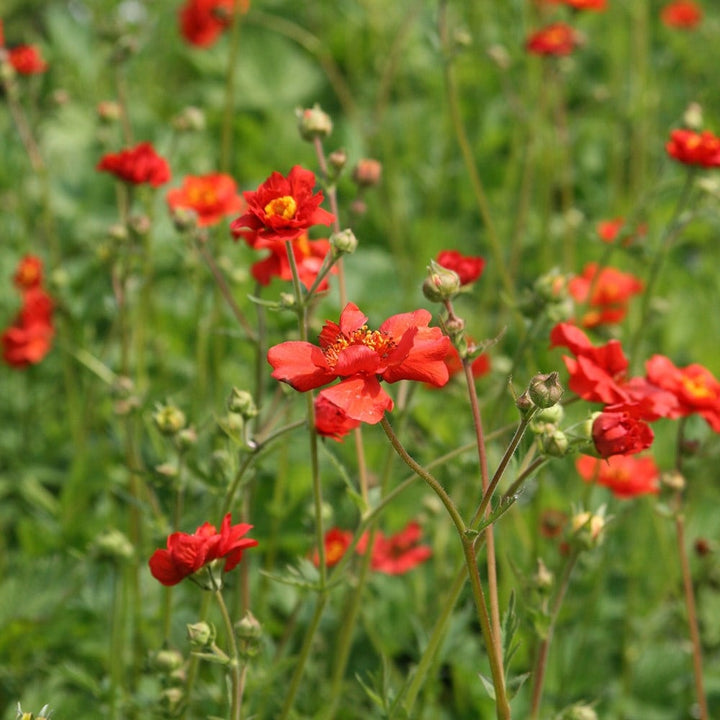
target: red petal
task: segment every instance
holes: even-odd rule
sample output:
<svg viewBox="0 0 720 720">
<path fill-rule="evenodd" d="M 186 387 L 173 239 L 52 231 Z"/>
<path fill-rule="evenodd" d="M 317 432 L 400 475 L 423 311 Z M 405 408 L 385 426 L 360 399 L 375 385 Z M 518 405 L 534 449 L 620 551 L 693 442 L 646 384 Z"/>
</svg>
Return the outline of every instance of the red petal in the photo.
<svg viewBox="0 0 720 720">
<path fill-rule="evenodd" d="M 267 359 L 274 369 L 271 377 L 289 384 L 297 390 L 302 392 L 322 386 L 333 380 L 337 375 L 329 367 L 322 351 L 319 347 L 303 341 L 289 341 L 268 349 Z"/>
<path fill-rule="evenodd" d="M 345 380 L 321 391 L 320 395 L 342 409 L 349 418 L 376 425 L 382 418 L 385 412 L 393 409 L 393 401 L 382 388 L 378 380 L 374 377 L 367 377 L 357 376 Z"/>
</svg>

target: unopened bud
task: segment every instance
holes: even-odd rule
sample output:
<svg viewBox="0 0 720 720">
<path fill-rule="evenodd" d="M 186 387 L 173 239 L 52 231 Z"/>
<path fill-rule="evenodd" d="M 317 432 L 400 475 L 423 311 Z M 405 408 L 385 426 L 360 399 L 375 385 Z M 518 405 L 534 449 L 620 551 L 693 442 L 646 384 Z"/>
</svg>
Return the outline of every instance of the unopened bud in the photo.
<svg viewBox="0 0 720 720">
<path fill-rule="evenodd" d="M 533 402 L 540 408 L 548 408 L 556 404 L 560 399 L 564 391 L 559 381 L 559 374 L 554 371 L 546 374 L 537 374 L 531 380 L 528 386 L 528 392 Z"/>
<path fill-rule="evenodd" d="M 661 473 L 660 481 L 663 485 L 671 490 L 678 492 L 682 492 L 686 486 L 686 481 L 683 474 L 676 470 Z"/>
<path fill-rule="evenodd" d="M 152 222 L 148 216 L 143 214 L 141 215 L 132 216 L 129 221 L 129 225 L 135 234 L 142 237 L 146 235 L 150 232 L 152 226 Z"/>
<path fill-rule="evenodd" d="M 523 417 L 527 416 L 530 412 L 534 410 L 536 406 L 532 399 L 530 397 L 529 393 L 526 389 L 521 395 L 517 397 L 515 402 L 516 406 L 520 412 Z"/>
<path fill-rule="evenodd" d="M 537 565 L 537 569 L 535 573 L 532 577 L 533 586 L 543 595 L 547 594 L 552 587 L 554 582 L 554 575 L 546 566 L 541 558 L 538 558 Z"/>
<path fill-rule="evenodd" d="M 605 519 L 602 513 L 597 514 L 593 514 L 588 511 L 584 511 L 578 513 L 571 518 L 571 528 L 572 534 L 570 541 L 576 545 L 579 549 L 590 549 L 600 543 L 602 539 L 602 532 L 605 526 Z"/>
<path fill-rule="evenodd" d="M 186 628 L 190 644 L 197 649 L 207 648 L 214 643 L 216 636 L 215 628 L 207 622 L 202 621 L 194 624 L 187 624 Z"/>
<path fill-rule="evenodd" d="M 459 275 L 454 271 L 440 265 L 432 259 L 428 268 L 428 275 L 423 283 L 423 293 L 426 298 L 432 302 L 443 302 L 452 298 L 459 292 L 461 284 Z"/>
<path fill-rule="evenodd" d="M 354 169 L 352 177 L 355 183 L 361 187 L 371 187 L 377 185 L 380 181 L 382 173 L 382 165 L 378 160 L 366 158 L 359 160 Z"/>
<path fill-rule="evenodd" d="M 176 436 L 177 445 L 182 450 L 186 450 L 194 446 L 197 442 L 197 433 L 194 427 L 186 427 L 179 431 Z"/>
<path fill-rule="evenodd" d="M 100 120 L 105 123 L 114 123 L 120 119 L 122 112 L 120 104 L 116 101 L 106 100 L 98 103 L 96 110 L 97 115 Z"/>
<path fill-rule="evenodd" d="M 164 674 L 170 674 L 181 667 L 183 665 L 184 659 L 182 655 L 179 651 L 170 649 L 164 649 L 158 651 L 152 656 L 151 661 L 153 668 Z"/>
<path fill-rule="evenodd" d="M 579 703 L 581 704 L 576 704 L 565 710 L 560 716 L 559 720 L 598 720 L 598 716 L 595 710 L 590 705 Z"/>
<path fill-rule="evenodd" d="M 317 138 L 326 138 L 331 134 L 333 126 L 330 116 L 322 110 L 317 103 L 311 109 L 298 109 L 296 112 L 298 119 L 298 127 L 301 136 L 304 140 L 311 141 Z"/>
<path fill-rule="evenodd" d="M 330 235 L 330 244 L 335 257 L 338 257 L 342 255 L 354 253 L 357 248 L 358 242 L 356 237 L 351 229 L 346 229 Z"/>
<path fill-rule="evenodd" d="M 247 611 L 244 617 L 234 625 L 236 635 L 238 639 L 240 652 L 245 658 L 250 658 L 256 655 L 260 648 L 260 640 L 262 636 L 262 626 L 250 611 Z"/>
<path fill-rule="evenodd" d="M 199 132 L 205 129 L 206 123 L 205 113 L 200 108 L 193 106 L 188 106 L 183 109 L 175 116 L 171 120 L 172 126 L 179 132 Z"/>
<path fill-rule="evenodd" d="M 182 689 L 178 687 L 171 687 L 163 690 L 160 696 L 161 705 L 169 711 L 174 711 L 179 707 L 184 697 L 184 693 Z"/>
<path fill-rule="evenodd" d="M 114 560 L 126 561 L 132 559 L 134 555 L 134 547 L 128 538 L 120 531 L 116 529 L 108 529 L 96 537 L 92 544 L 91 548 L 99 557 L 110 560 Z"/>
<path fill-rule="evenodd" d="M 186 416 L 180 409 L 173 405 L 166 405 L 158 404 L 152 418 L 155 425 L 160 432 L 165 435 L 174 435 L 186 426 Z"/>
<path fill-rule="evenodd" d="M 701 105 L 696 102 L 691 102 L 686 109 L 683 115 L 683 122 L 686 127 L 692 130 L 697 131 L 702 130 L 703 124 L 703 113 Z"/>
<path fill-rule="evenodd" d="M 259 414 L 252 395 L 249 391 L 237 389 L 237 387 L 233 387 L 227 403 L 228 410 L 232 413 L 236 413 L 245 419 L 250 419 L 255 417 Z"/>
<path fill-rule="evenodd" d="M 198 216 L 196 211 L 190 208 L 176 207 L 171 210 L 172 221 L 175 228 L 180 232 L 185 232 L 193 229 L 197 226 Z"/>
<path fill-rule="evenodd" d="M 125 225 L 121 223 L 115 223 L 108 228 L 107 233 L 108 237 L 113 241 L 122 242 L 126 241 L 128 237 L 127 229 Z"/>
<path fill-rule="evenodd" d="M 543 453 L 551 457 L 563 457 L 567 454 L 569 446 L 569 442 L 565 433 L 560 430 L 556 429 L 550 433 L 540 436 L 540 445 Z"/>
<path fill-rule="evenodd" d="M 343 170 L 347 163 L 348 157 L 346 152 L 343 148 L 330 152 L 328 156 L 328 161 L 331 167 L 333 167 L 336 172 L 336 174 Z"/>
</svg>

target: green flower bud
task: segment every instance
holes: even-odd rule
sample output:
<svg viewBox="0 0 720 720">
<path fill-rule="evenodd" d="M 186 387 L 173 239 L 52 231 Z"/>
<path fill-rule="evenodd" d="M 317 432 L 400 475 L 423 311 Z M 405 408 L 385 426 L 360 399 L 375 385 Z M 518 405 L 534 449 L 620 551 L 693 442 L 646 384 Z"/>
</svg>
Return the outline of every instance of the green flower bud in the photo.
<svg viewBox="0 0 720 720">
<path fill-rule="evenodd" d="M 433 302 L 443 302 L 453 298 L 459 291 L 461 285 L 459 275 L 455 272 L 438 264 L 432 259 L 428 268 L 428 275 L 423 284 L 423 293 L 427 299 Z"/>
<path fill-rule="evenodd" d="M 152 417 L 153 421 L 160 432 L 165 435 L 171 436 L 176 434 L 186 426 L 186 416 L 180 409 L 172 405 L 167 405 L 157 404 L 156 409 Z"/>
<path fill-rule="evenodd" d="M 171 674 L 182 666 L 185 661 L 180 651 L 169 649 L 158 650 L 152 657 L 151 660 L 152 667 L 158 671 L 165 674 Z"/>
<path fill-rule="evenodd" d="M 357 248 L 358 242 L 356 237 L 351 229 L 346 229 L 332 234 L 329 238 L 334 258 L 347 254 L 353 254 Z"/>
<path fill-rule="evenodd" d="M 250 419 L 255 417 L 259 414 L 252 395 L 249 391 L 237 389 L 237 387 L 233 387 L 227 403 L 228 410 L 232 413 L 236 413 L 245 419 Z"/>
<path fill-rule="evenodd" d="M 326 138 L 331 134 L 333 126 L 330 116 L 322 110 L 318 104 L 314 104 L 313 108 L 307 109 L 298 109 L 296 112 L 298 120 L 298 127 L 301 137 L 305 140 L 312 141 L 316 138 Z"/>
<path fill-rule="evenodd" d="M 330 165 L 335 171 L 336 175 L 340 173 L 343 170 L 347 163 L 348 157 L 346 151 L 343 149 L 338 149 L 328 154 L 328 161 Z"/>
<path fill-rule="evenodd" d="M 206 649 L 214 643 L 216 636 L 215 628 L 210 624 L 206 622 L 200 622 L 192 624 L 187 624 L 186 629 L 191 646 L 196 649 Z"/>
<path fill-rule="evenodd" d="M 117 529 L 108 529 L 96 537 L 90 549 L 101 558 L 116 561 L 127 561 L 133 558 L 134 554 L 134 548 L 127 536 Z"/>
<path fill-rule="evenodd" d="M 557 429 L 550 433 L 540 436 L 540 445 L 543 453 L 551 457 L 562 457 L 566 455 L 569 447 L 569 441 L 565 433 Z"/>
<path fill-rule="evenodd" d="M 568 708 L 559 716 L 558 720 L 598 720 L 598 716 L 595 710 L 590 705 L 579 703 Z"/>
<path fill-rule="evenodd" d="M 184 693 L 182 689 L 178 687 L 170 687 L 163 690 L 160 696 L 160 704 L 169 711 L 173 711 L 179 707 L 184 697 Z"/>
<path fill-rule="evenodd" d="M 531 399 L 539 408 L 545 409 L 554 406 L 560 399 L 564 391 L 559 381 L 559 375 L 556 371 L 545 374 L 538 374 L 533 377 L 528 386 L 528 392 Z"/>
</svg>

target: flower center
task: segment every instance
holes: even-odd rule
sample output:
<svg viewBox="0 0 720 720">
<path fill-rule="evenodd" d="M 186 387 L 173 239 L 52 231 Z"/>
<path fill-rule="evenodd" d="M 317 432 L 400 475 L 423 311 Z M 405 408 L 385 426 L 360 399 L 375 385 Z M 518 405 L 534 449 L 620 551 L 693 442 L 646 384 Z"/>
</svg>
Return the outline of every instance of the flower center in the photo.
<svg viewBox="0 0 720 720">
<path fill-rule="evenodd" d="M 188 198 L 193 207 L 197 207 L 208 206 L 216 204 L 218 200 L 217 195 L 213 187 L 205 184 L 199 184 L 190 188 L 188 192 Z"/>
<path fill-rule="evenodd" d="M 335 564 L 341 559 L 344 554 L 346 547 L 341 541 L 330 541 L 326 548 L 326 564 Z"/>
<path fill-rule="evenodd" d="M 692 377 L 684 376 L 682 379 L 682 384 L 685 391 L 692 397 L 696 399 L 706 399 L 714 396 L 712 390 L 710 389 L 702 376 Z"/>
<path fill-rule="evenodd" d="M 339 335 L 333 343 L 323 350 L 328 363 L 332 368 L 336 365 L 338 358 L 340 352 L 349 346 L 358 345 L 364 345 L 373 349 L 383 359 L 387 357 L 391 351 L 396 345 L 392 337 L 379 331 L 372 331 L 365 325 L 350 334 L 349 336 Z"/>
<path fill-rule="evenodd" d="M 292 219 L 294 216 L 297 209 L 297 204 L 295 200 L 292 196 L 283 196 L 272 200 L 265 206 L 264 211 L 268 217 L 279 216 L 286 220 Z"/>
</svg>

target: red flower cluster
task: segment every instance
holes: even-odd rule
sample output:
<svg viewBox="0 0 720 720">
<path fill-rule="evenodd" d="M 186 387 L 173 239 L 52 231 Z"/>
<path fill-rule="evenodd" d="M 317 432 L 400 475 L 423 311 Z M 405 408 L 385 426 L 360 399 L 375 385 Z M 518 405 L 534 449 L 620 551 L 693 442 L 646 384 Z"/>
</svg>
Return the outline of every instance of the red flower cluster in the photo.
<svg viewBox="0 0 720 720">
<path fill-rule="evenodd" d="M 570 294 L 578 303 L 587 303 L 590 309 L 580 320 L 581 325 L 585 327 L 593 327 L 603 324 L 618 323 L 626 316 L 628 299 L 643 290 L 643 285 L 641 281 L 631 274 L 624 273 L 612 267 L 602 268 L 598 274 L 598 263 L 590 263 L 585 266 L 582 275 L 572 278 L 567 286 Z"/>
<path fill-rule="evenodd" d="M 171 210 L 179 208 L 194 210 L 197 215 L 197 225 L 202 226 L 209 226 L 218 223 L 225 215 L 234 214 L 242 211 L 246 206 L 242 196 L 238 195 L 235 181 L 229 175 L 221 173 L 211 173 L 203 176 L 188 176 L 184 178 L 182 187 L 169 190 L 166 197 L 168 205 Z"/>
<path fill-rule="evenodd" d="M 669 155 L 680 162 L 689 165 L 697 165 L 708 168 L 720 167 L 720 138 L 709 131 L 697 132 L 685 129 L 678 129 L 671 132 L 670 140 L 666 143 L 666 150 Z"/>
<path fill-rule="evenodd" d="M 180 31 L 185 40 L 191 44 L 200 47 L 209 47 L 216 41 L 224 30 L 230 25 L 233 14 L 236 9 L 241 13 L 247 13 L 250 4 L 249 0 L 188 0 L 179 10 Z"/>
<path fill-rule="evenodd" d="M 483 257 L 477 256 L 464 256 L 460 252 L 453 250 L 444 250 L 439 253 L 435 261 L 444 268 L 454 271 L 459 276 L 461 285 L 467 285 L 476 281 L 481 276 L 485 266 L 485 261 Z"/>
<path fill-rule="evenodd" d="M 257 545 L 258 540 L 242 537 L 254 526 L 243 523 L 231 526 L 231 516 L 228 512 L 222 522 L 219 533 L 213 525 L 206 522 L 197 528 L 193 534 L 176 532 L 167 537 L 167 548 L 155 550 L 149 561 L 149 565 L 152 575 L 165 586 L 175 585 L 216 560 L 224 559 L 223 572 L 229 572 L 241 561 L 244 550 Z"/>
<path fill-rule="evenodd" d="M 52 320 L 53 302 L 42 287 L 42 263 L 39 258 L 29 255 L 21 259 L 14 276 L 14 282 L 22 296 L 22 306 L 12 325 L 3 332 L 0 341 L 2 345 L 4 361 L 13 367 L 24 368 L 31 364 L 38 364 L 50 350 L 54 331 Z"/>
<path fill-rule="evenodd" d="M 662 22 L 667 26 L 672 28 L 689 29 L 693 29 L 701 22 L 703 15 L 702 11 L 699 5 L 691 0 L 676 0 L 675 2 L 671 2 L 662 9 L 660 17 Z"/>
<path fill-rule="evenodd" d="M 587 482 L 595 482 L 608 488 L 619 498 L 629 498 L 644 494 L 654 494 L 658 492 L 659 471 L 652 457 L 629 457 L 622 455 L 615 455 L 602 460 L 587 456 L 581 456 L 576 461 L 576 468 L 581 477 Z"/>
<path fill-rule="evenodd" d="M 571 54 L 580 43 L 580 36 L 578 32 L 565 23 L 558 22 L 547 26 L 531 34 L 526 41 L 526 50 L 532 54 L 562 56 Z"/>
<path fill-rule="evenodd" d="M 40 74 L 46 71 L 48 66 L 43 58 L 39 49 L 33 45 L 19 45 L 8 50 L 8 61 L 17 73 L 24 75 Z"/>
<path fill-rule="evenodd" d="M 377 572 L 393 575 L 404 574 L 424 562 L 432 556 L 432 549 L 428 546 L 419 544 L 422 532 L 418 521 L 411 521 L 404 529 L 387 538 L 381 531 L 376 531 L 371 549 L 371 568 Z M 325 534 L 325 553 L 327 566 L 335 565 L 344 555 L 352 540 L 352 533 L 338 528 L 333 528 Z M 358 554 L 364 554 L 368 550 L 369 534 L 364 532 L 356 547 Z M 319 565 L 319 556 L 316 550 L 313 554 L 313 562 Z"/>
<path fill-rule="evenodd" d="M 393 410 L 393 401 L 380 384 L 381 380 L 391 383 L 404 379 L 426 382 L 439 387 L 447 382 L 449 375 L 444 361 L 451 341 L 436 327 L 428 327 L 432 315 L 423 309 L 390 317 L 375 332 L 366 326 L 367 317 L 353 304 L 349 303 L 342 312 L 338 325 L 331 321 L 326 321 L 319 338 L 319 347 L 305 341 L 288 341 L 270 348 L 267 359 L 273 368 L 272 377 L 289 384 L 297 390 L 303 392 L 326 385 L 339 378 L 340 382 L 322 390 L 320 394 L 353 420 L 374 424 L 381 420 L 386 410 Z"/>
<path fill-rule="evenodd" d="M 609 220 L 600 221 L 597 225 L 596 230 L 598 235 L 602 241 L 610 244 L 615 242 L 620 232 L 624 227 L 626 223 L 625 218 L 620 217 Z M 638 236 L 644 236 L 647 232 L 647 226 L 642 224 L 635 227 L 635 233 L 624 238 L 623 246 L 629 246 Z"/>
<path fill-rule="evenodd" d="M 157 154 L 150 142 L 142 142 L 133 148 L 125 149 L 117 153 L 109 153 L 103 156 L 96 167 L 97 170 L 109 172 L 119 179 L 131 184 L 139 184 L 148 183 L 155 188 L 171 180 L 170 168 L 166 160 Z"/>
</svg>

